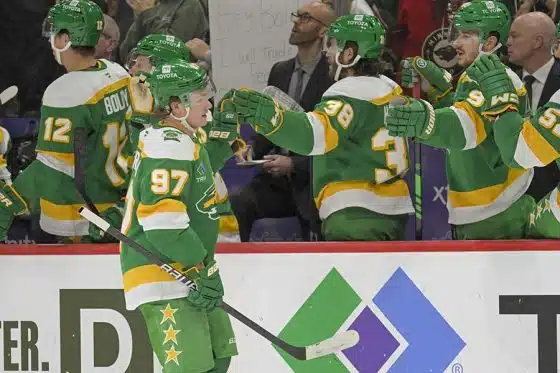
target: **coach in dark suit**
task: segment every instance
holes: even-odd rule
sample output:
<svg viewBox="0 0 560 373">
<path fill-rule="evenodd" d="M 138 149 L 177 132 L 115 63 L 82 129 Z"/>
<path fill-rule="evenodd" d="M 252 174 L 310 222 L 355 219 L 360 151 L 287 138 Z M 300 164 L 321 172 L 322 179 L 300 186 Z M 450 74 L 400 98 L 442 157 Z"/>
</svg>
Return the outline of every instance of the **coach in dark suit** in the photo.
<svg viewBox="0 0 560 373">
<path fill-rule="evenodd" d="M 551 53 L 551 46 L 554 39 L 555 26 L 551 18 L 542 12 L 532 12 L 517 17 L 512 24 L 507 44 L 509 60 L 522 68 L 521 76 L 525 84 L 530 105 L 533 114 L 548 102 L 553 94 L 560 89 L 560 61 L 554 58 Z M 549 192 L 557 186 L 560 181 L 560 172 L 555 162 L 551 162 L 547 167 L 536 167 L 534 177 L 527 193 L 539 201 Z"/>
<path fill-rule="evenodd" d="M 311 186 L 311 157 L 299 155 L 276 146 L 263 136 L 257 134 L 252 140 L 252 158 L 257 159 L 270 159 L 248 185 L 230 196 L 231 205 L 239 224 L 241 241 L 248 241 L 254 220 L 264 218 L 298 217 L 302 228 L 303 240 L 315 240 L 320 232 L 320 220 L 312 197 Z M 297 57 L 276 63 L 272 68 L 269 75 L 268 84 L 279 88 L 300 104 L 305 111 L 312 111 L 315 105 L 319 103 L 322 95 L 332 83 L 329 73 L 327 58 L 322 54 L 322 43 L 330 24 L 335 18 L 333 10 L 326 4 L 318 1 L 303 5 L 298 11 L 292 14 L 293 26 L 289 42 L 298 48 Z"/>
</svg>

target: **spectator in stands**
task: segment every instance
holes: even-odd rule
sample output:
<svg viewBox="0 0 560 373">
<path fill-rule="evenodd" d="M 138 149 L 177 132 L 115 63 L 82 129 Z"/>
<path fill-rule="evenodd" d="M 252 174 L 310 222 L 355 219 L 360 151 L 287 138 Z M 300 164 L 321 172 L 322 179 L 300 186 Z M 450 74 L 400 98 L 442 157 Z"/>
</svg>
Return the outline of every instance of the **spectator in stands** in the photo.
<svg viewBox="0 0 560 373">
<path fill-rule="evenodd" d="M 558 20 L 558 16 L 560 15 L 558 11 L 558 6 L 560 6 L 560 2 L 556 0 L 520 0 L 518 8 L 517 7 L 516 17 L 526 14 L 530 12 L 542 12 L 546 14 L 554 20 Z M 511 1 L 503 1 L 506 3 Z"/>
<path fill-rule="evenodd" d="M 156 0 L 126 0 L 135 13 L 135 19 L 119 49 L 120 60 L 124 60 L 128 55 L 131 49 L 145 36 L 151 34 L 165 34 L 174 35 L 183 40 L 190 40 L 194 38 L 199 38 L 208 42 L 209 34 L 208 9 L 208 4 L 207 0 L 161 0 L 157 3 Z"/>
<path fill-rule="evenodd" d="M 551 53 L 551 46 L 555 40 L 555 26 L 551 18 L 543 12 L 530 12 L 517 17 L 512 24 L 507 42 L 509 61 L 522 67 L 523 70 L 521 76 L 525 84 L 532 112 L 534 113 L 550 100 L 551 96 L 560 88 L 560 61 L 554 58 Z M 560 173 L 556 164 L 552 163 L 545 167 L 538 167 L 534 169 L 535 173 L 530 187 L 527 193 L 535 198 L 535 200 L 540 200 L 560 182 Z"/>
<path fill-rule="evenodd" d="M 116 51 L 119 43 L 120 37 L 120 31 L 118 26 L 114 19 L 106 14 L 104 14 L 104 28 L 99 39 L 95 52 L 95 58 L 101 58 L 106 59 L 112 61 L 114 60 Z"/>
<path fill-rule="evenodd" d="M 0 51 L 2 51 L 2 64 L 0 70 L 0 89 L 2 90 L 12 85 L 17 85 L 19 89 L 17 98 L 11 101 L 17 111 L 13 114 L 24 116 L 39 116 L 39 110 L 43 93 L 47 86 L 60 75 L 64 73 L 64 69 L 52 58 L 52 51 L 48 42 L 41 35 L 42 25 L 49 8 L 56 1 L 19 0 L 17 1 L 0 1 L 0 15 L 3 19 L 0 23 Z"/>
<path fill-rule="evenodd" d="M 312 158 L 291 153 L 273 144 L 263 136 L 258 135 L 253 138 L 252 151 L 253 159 L 269 158 L 270 162 L 264 164 L 261 172 L 248 184 L 230 197 L 231 204 L 238 221 L 241 241 L 248 241 L 253 223 L 260 218 L 277 218 L 297 216 L 301 224 L 303 239 L 307 241 L 320 234 L 320 220 L 311 195 L 310 180 Z M 305 111 L 311 111 L 320 100 L 322 95 L 332 83 L 328 73 L 328 61 L 322 52 L 323 40 L 331 23 L 336 18 L 330 5 L 317 1 L 304 4 L 297 12 L 292 14 L 293 26 L 288 43 L 297 46 L 297 57 L 276 63 L 272 68 L 269 75 L 268 84 L 280 88 L 302 106 Z"/>
</svg>

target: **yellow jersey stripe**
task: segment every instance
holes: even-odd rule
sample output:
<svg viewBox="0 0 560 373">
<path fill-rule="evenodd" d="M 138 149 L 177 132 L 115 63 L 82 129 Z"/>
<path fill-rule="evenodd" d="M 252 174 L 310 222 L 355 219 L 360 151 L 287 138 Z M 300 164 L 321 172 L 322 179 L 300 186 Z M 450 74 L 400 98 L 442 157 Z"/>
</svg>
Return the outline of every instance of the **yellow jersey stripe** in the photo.
<svg viewBox="0 0 560 373">
<path fill-rule="evenodd" d="M 509 169 L 506 181 L 502 184 L 495 185 L 468 192 L 449 191 L 448 198 L 453 208 L 470 207 L 488 205 L 495 201 L 505 189 L 515 182 L 518 178 L 525 174 L 528 170 L 523 170 Z"/>
<path fill-rule="evenodd" d="M 542 164 L 547 165 L 555 160 L 560 157 L 560 153 L 534 128 L 530 121 L 526 120 L 523 124 L 521 135 L 522 135 L 525 142 Z"/>
<path fill-rule="evenodd" d="M 60 221 L 76 221 L 83 220 L 83 217 L 78 212 L 80 208 L 84 206 L 84 204 L 68 204 L 64 205 L 55 203 L 41 198 L 40 201 L 40 205 L 41 213 L 55 220 Z M 114 203 L 103 203 L 101 204 L 95 204 L 95 206 L 99 212 L 103 212 L 114 205 Z"/>
<path fill-rule="evenodd" d="M 152 205 L 139 204 L 137 210 L 137 218 L 146 218 L 157 213 L 172 212 L 182 213 L 186 213 L 187 208 L 183 202 L 171 198 L 163 199 Z"/>
<path fill-rule="evenodd" d="M 72 153 L 64 153 L 56 152 L 41 150 L 37 150 L 38 153 L 42 153 L 57 159 L 70 166 L 74 166 L 74 154 Z"/>
<path fill-rule="evenodd" d="M 483 120 L 480 115 L 476 112 L 470 104 L 463 102 L 458 102 L 453 105 L 456 108 L 465 112 L 469 118 L 476 134 L 476 145 L 480 144 L 486 139 L 487 135 L 484 124 Z"/>
<path fill-rule="evenodd" d="M 96 92 L 92 97 L 87 100 L 85 104 L 96 104 L 104 98 L 109 94 L 128 86 L 128 84 L 130 77 L 127 77 L 120 79 Z"/>
<path fill-rule="evenodd" d="M 148 283 L 177 281 L 167 273 L 161 270 L 160 266 L 154 265 L 145 265 L 133 268 L 123 274 L 124 291 L 127 292 L 136 287 Z M 178 263 L 173 263 L 172 266 L 178 270 L 182 270 L 183 266 Z"/>
<path fill-rule="evenodd" d="M 324 112 L 315 111 L 308 117 L 313 133 L 314 141 L 313 148 L 310 155 L 316 155 L 325 154 L 338 147 L 339 137 L 337 132 L 333 127 L 328 116 Z"/>
<path fill-rule="evenodd" d="M 324 200 L 339 192 L 350 190 L 360 190 L 369 191 L 381 197 L 409 197 L 409 192 L 407 184 L 404 180 L 399 180 L 391 184 L 375 184 L 365 181 L 343 181 L 330 183 L 326 185 L 315 199 L 316 203 L 319 208 Z"/>
</svg>

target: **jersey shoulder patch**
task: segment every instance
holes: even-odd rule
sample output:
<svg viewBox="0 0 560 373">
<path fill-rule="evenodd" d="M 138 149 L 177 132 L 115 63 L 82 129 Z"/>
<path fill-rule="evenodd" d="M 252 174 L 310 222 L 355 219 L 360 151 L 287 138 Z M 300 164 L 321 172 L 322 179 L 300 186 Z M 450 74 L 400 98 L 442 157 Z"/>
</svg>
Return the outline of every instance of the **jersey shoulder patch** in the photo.
<svg viewBox="0 0 560 373">
<path fill-rule="evenodd" d="M 128 85 L 129 74 L 121 67 L 117 64 L 109 61 L 101 60 L 105 65 L 104 69 L 89 71 L 76 71 L 67 73 L 57 79 L 49 85 L 45 91 L 42 104 L 46 106 L 58 108 L 69 108 L 89 104 L 95 104 L 108 94 Z"/>
<path fill-rule="evenodd" d="M 378 77 L 363 76 L 353 77 L 347 77 L 333 84 L 323 95 L 323 99 L 332 96 L 344 96 L 356 99 L 370 102 L 377 105 L 383 105 L 388 103 L 393 97 L 402 94 L 402 89 L 394 81 L 382 75 Z"/>
<path fill-rule="evenodd" d="M 142 157 L 157 159 L 168 159 L 192 161 L 198 158 L 199 146 L 186 134 L 177 129 L 170 127 L 161 127 L 159 128 L 149 128 L 144 130 L 140 133 L 138 147 L 140 149 Z"/>
</svg>

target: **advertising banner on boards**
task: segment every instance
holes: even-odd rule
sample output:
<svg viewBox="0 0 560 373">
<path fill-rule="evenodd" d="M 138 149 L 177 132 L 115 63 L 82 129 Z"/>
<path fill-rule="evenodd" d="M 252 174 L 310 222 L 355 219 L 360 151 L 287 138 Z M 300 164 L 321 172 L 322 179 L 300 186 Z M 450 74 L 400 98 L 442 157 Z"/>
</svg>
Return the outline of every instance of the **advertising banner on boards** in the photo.
<svg viewBox="0 0 560 373">
<path fill-rule="evenodd" d="M 226 291 L 226 301 L 269 330 L 293 344 L 308 345 L 350 328 L 361 334 L 358 345 L 335 355 L 310 361 L 296 361 L 279 352 L 265 340 L 238 322 L 233 321 L 240 355 L 233 359 L 229 373 L 335 373 L 352 372 L 541 373 L 557 371 L 557 315 L 560 311 L 560 257 L 546 244 L 533 248 L 530 243 L 512 243 L 510 251 L 487 244 L 482 251 L 453 251 L 453 243 L 429 243 L 411 245 L 392 244 L 393 252 L 382 252 L 370 244 L 353 245 L 349 252 L 344 252 L 344 244 L 330 244 L 328 252 L 321 252 L 317 245 L 296 244 L 264 245 L 253 253 L 231 251 L 218 256 Z M 14 255 L 14 246 L 10 245 L 10 255 L 1 255 L 0 274 L 3 285 L 0 291 L 0 332 L 3 355 L 0 364 L 1 372 L 136 373 L 161 373 L 161 367 L 152 354 L 141 313 L 125 309 L 117 247 L 114 254 L 87 255 L 87 249 L 57 247 L 57 252 L 77 255 Z M 20 246 L 23 254 L 32 246 Z M 173 346 L 174 354 L 181 349 Z M 176 364 L 174 358 L 166 364 Z"/>
</svg>

